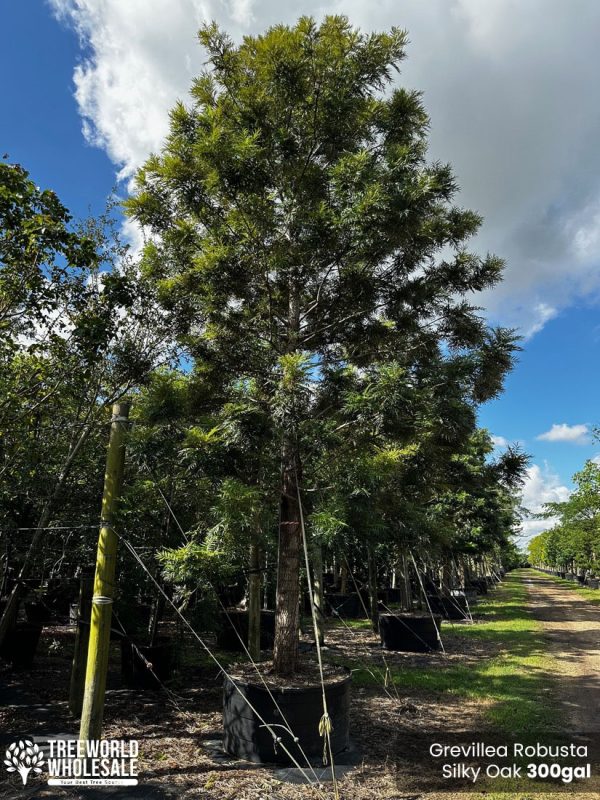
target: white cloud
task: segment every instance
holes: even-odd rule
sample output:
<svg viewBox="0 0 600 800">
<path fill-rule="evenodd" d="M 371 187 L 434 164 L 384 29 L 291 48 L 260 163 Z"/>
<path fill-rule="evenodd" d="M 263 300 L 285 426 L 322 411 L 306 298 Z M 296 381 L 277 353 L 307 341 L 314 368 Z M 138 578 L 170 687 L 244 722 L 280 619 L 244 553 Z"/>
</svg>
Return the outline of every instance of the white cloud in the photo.
<svg viewBox="0 0 600 800">
<path fill-rule="evenodd" d="M 526 340 L 530 339 L 537 333 L 542 330 L 546 323 L 558 315 L 558 310 L 554 307 L 542 302 L 536 304 L 531 312 L 533 318 L 527 323 L 524 321 L 520 324 L 524 326 L 522 332 Z"/>
<path fill-rule="evenodd" d="M 75 27 L 81 38 L 84 58 L 74 71 L 76 93 L 87 139 L 104 148 L 119 169 L 121 177 L 129 178 L 151 151 L 159 148 L 168 130 L 168 110 L 178 98 L 185 99 L 193 76 L 202 69 L 203 54 L 194 35 L 201 22 L 214 18 L 237 39 L 277 22 L 292 22 L 301 14 L 343 13 L 364 30 L 385 29 L 395 24 L 408 29 L 411 42 L 400 80 L 409 87 L 424 90 L 424 103 L 431 116 L 431 155 L 453 164 L 462 188 L 461 203 L 482 212 L 486 221 L 473 246 L 507 258 L 506 282 L 481 299 L 495 319 L 520 327 L 531 337 L 577 296 L 595 296 L 600 289 L 600 150 L 597 146 L 600 105 L 596 76 L 600 70 L 600 50 L 597 46 L 600 6 L 596 0 L 579 0 L 576 11 L 563 0 L 441 0 L 365 3 L 360 0 L 305 0 L 300 4 L 259 0 L 48 0 L 56 13 Z"/>
<path fill-rule="evenodd" d="M 532 538 L 541 532 L 550 528 L 556 523 L 556 519 L 551 518 L 542 520 L 532 519 L 531 515 L 541 512 L 545 503 L 556 502 L 565 502 L 569 497 L 571 492 L 569 488 L 561 484 L 559 477 L 545 464 L 543 468 L 535 464 L 528 468 L 522 494 L 522 505 L 530 513 L 523 521 L 521 526 L 522 536 L 519 541 L 521 548 Z"/>
<path fill-rule="evenodd" d="M 492 442 L 495 447 L 507 447 L 509 443 L 505 437 L 493 435 L 491 437 Z"/>
<path fill-rule="evenodd" d="M 585 424 L 570 425 L 562 423 L 560 424 L 553 424 L 550 430 L 536 437 L 539 440 L 554 442 L 567 442 L 580 445 L 589 444 L 591 440 L 589 426 Z"/>
</svg>

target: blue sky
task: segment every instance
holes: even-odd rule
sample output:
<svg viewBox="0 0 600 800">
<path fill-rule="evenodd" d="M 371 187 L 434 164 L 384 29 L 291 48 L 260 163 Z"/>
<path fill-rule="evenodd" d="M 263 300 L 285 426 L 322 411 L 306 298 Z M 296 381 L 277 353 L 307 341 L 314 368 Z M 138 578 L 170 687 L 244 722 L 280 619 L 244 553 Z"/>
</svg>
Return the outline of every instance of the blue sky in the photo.
<svg viewBox="0 0 600 800">
<path fill-rule="evenodd" d="M 600 68 L 596 35 L 600 27 L 600 5 L 593 0 L 578 0 L 576 17 L 567 3 L 554 0 L 478 2 L 474 0 L 405 0 L 401 8 L 383 1 L 368 9 L 358 0 L 288 3 L 234 0 L 226 7 L 215 0 L 148 0 L 143 4 L 118 0 L 29 0 L 4 4 L 0 36 L 0 63 L 3 85 L 0 153 L 22 164 L 40 186 L 53 188 L 76 217 L 100 212 L 120 174 L 123 189 L 134 170 L 165 135 L 168 110 L 177 98 L 184 98 L 192 76 L 198 73 L 204 59 L 193 34 L 204 17 L 214 16 L 236 37 L 322 8 L 346 12 L 355 23 L 367 28 L 408 27 L 411 43 L 401 82 L 424 91 L 424 102 L 431 115 L 431 152 L 453 164 L 462 187 L 461 201 L 483 213 L 486 222 L 474 245 L 507 257 L 507 277 L 501 288 L 484 298 L 491 321 L 518 326 L 528 337 L 502 397 L 482 408 L 481 421 L 497 437 L 521 442 L 533 460 L 525 491 L 525 503 L 535 510 L 546 500 L 566 498 L 572 474 L 600 450 L 585 431 L 600 422 L 598 411 L 600 324 L 598 309 L 600 233 L 600 109 L 595 78 Z M 525 529 L 529 535 L 540 529 L 540 522 L 529 522 Z M 554 429 L 552 440 L 537 439 Z"/>
</svg>

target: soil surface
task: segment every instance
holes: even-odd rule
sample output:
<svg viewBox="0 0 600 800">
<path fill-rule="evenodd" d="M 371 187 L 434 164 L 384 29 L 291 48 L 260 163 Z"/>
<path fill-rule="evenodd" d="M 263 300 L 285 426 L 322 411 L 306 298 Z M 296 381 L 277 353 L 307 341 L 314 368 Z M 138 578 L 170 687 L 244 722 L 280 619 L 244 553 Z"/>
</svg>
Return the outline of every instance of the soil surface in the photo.
<svg viewBox="0 0 600 800">
<path fill-rule="evenodd" d="M 524 580 L 528 588 L 530 609 L 534 617 L 543 624 L 551 653 L 555 658 L 555 670 L 558 678 L 556 689 L 560 703 L 564 707 L 566 724 L 573 732 L 584 733 L 600 732 L 600 606 L 591 603 L 576 593 L 574 589 L 557 583 L 539 574 L 533 573 Z"/>
<path fill-rule="evenodd" d="M 321 690 L 321 675 L 324 685 L 337 684 L 348 679 L 350 672 L 341 666 L 323 663 L 322 674 L 316 661 L 308 661 L 304 659 L 300 659 L 293 677 L 276 675 L 273 670 L 273 665 L 271 661 L 260 661 L 259 668 L 247 663 L 233 664 L 228 669 L 229 675 L 235 680 L 276 689 L 294 689 L 315 688 Z"/>
</svg>

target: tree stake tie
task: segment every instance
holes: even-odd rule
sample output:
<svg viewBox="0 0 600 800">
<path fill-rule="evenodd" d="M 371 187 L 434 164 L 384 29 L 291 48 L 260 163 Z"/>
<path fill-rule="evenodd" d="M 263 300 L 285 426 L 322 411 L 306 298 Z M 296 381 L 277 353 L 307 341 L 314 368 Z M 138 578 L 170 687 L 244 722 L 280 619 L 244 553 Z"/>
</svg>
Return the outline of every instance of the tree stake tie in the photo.
<svg viewBox="0 0 600 800">
<path fill-rule="evenodd" d="M 330 717 L 326 711 L 321 718 L 319 724 L 319 734 L 323 739 L 323 765 L 327 767 L 328 761 L 327 749 L 328 742 L 328 738 L 333 730 L 333 726 Z"/>
<path fill-rule="evenodd" d="M 105 605 L 113 603 L 113 599 L 109 597 L 105 596 L 97 595 L 92 598 L 92 603 L 100 605 Z"/>
</svg>

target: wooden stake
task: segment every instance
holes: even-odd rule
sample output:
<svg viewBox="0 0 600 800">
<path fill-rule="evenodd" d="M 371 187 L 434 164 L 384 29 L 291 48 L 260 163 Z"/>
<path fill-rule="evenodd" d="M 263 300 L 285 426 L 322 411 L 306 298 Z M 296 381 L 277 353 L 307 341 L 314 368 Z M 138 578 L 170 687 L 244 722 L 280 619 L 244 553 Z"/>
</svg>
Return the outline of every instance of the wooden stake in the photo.
<svg viewBox="0 0 600 800">
<path fill-rule="evenodd" d="M 101 736 L 105 692 L 109 653 L 112 606 L 114 594 L 117 547 L 117 536 L 112 527 L 121 491 L 124 467 L 126 425 L 129 413 L 129 403 L 123 402 L 114 405 L 107 459 L 102 507 L 102 518 L 99 536 L 93 594 L 89 645 L 80 731 L 80 740 L 99 740 Z"/>
</svg>

